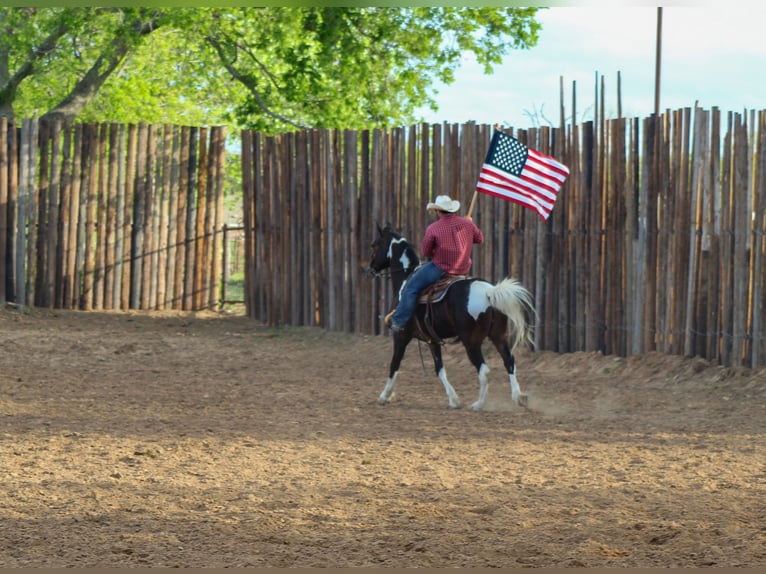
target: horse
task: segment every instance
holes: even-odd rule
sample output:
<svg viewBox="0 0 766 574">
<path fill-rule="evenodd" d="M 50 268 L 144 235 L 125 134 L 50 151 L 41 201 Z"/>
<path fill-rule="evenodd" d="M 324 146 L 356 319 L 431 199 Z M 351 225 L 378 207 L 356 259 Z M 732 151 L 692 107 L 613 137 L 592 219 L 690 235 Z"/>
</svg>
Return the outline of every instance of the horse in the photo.
<svg viewBox="0 0 766 574">
<path fill-rule="evenodd" d="M 435 370 L 446 391 L 449 407 L 455 409 L 463 407 L 458 395 L 448 379 L 442 360 L 441 345 L 448 339 L 461 342 L 478 375 L 479 389 L 478 399 L 470 405 L 473 411 L 482 411 L 487 399 L 489 369 L 483 356 L 482 345 L 485 339 L 489 338 L 502 359 L 509 378 L 512 402 L 526 408 L 526 396 L 522 394 L 516 376 L 516 367 L 513 352 L 520 344 L 532 346 L 532 321 L 536 314 L 530 292 L 513 278 L 505 278 L 496 285 L 480 278 L 465 276 L 451 277 L 445 294 L 433 293 L 433 298 L 427 302 L 429 287 L 422 293 L 414 315 L 401 331 L 393 335 L 393 350 L 387 382 L 378 399 L 379 404 L 387 404 L 394 398 L 394 387 L 405 350 L 413 338 L 423 341 L 428 345 L 432 355 Z M 382 228 L 377 224 L 378 235 L 371 244 L 371 255 L 367 273 L 378 276 L 387 269 L 395 293 L 399 294 L 403 284 L 420 263 L 417 253 L 411 244 L 389 224 Z"/>
</svg>

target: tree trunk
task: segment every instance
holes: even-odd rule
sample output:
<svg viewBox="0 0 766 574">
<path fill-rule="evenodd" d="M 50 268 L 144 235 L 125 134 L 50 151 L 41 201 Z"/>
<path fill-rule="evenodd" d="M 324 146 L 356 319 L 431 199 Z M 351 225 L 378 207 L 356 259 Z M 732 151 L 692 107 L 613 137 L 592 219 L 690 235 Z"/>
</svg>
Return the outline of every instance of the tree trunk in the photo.
<svg viewBox="0 0 766 574">
<path fill-rule="evenodd" d="M 14 117 L 13 107 L 12 103 L 15 95 L 15 90 L 10 83 L 9 59 L 8 50 L 0 47 L 0 117 L 6 117 L 11 121 Z"/>
</svg>

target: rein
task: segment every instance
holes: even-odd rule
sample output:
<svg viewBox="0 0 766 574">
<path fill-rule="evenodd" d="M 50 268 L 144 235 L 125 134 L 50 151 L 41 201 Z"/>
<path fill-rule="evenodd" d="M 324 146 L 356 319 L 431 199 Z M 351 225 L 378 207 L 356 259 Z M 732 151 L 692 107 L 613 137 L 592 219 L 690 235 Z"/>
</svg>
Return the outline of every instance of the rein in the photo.
<svg viewBox="0 0 766 574">
<path fill-rule="evenodd" d="M 388 278 L 394 273 L 400 272 L 405 270 L 405 266 L 401 264 L 398 265 L 398 267 L 394 268 L 389 264 L 390 266 L 380 271 L 376 271 L 370 268 L 370 273 L 375 277 Z"/>
<path fill-rule="evenodd" d="M 389 262 L 388 267 L 380 271 L 376 271 L 369 266 L 368 271 L 373 277 L 390 278 L 392 274 L 406 270 L 405 266 L 402 263 L 397 261 L 397 266 L 393 266 L 393 259 L 389 257 L 387 258 Z"/>
</svg>

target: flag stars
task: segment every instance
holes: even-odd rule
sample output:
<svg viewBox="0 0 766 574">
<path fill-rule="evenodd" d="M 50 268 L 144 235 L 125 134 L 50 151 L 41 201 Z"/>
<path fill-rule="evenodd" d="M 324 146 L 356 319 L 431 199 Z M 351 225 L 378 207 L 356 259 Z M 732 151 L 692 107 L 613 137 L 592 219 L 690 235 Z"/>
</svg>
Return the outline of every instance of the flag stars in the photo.
<svg viewBox="0 0 766 574">
<path fill-rule="evenodd" d="M 497 167 L 517 176 L 521 174 L 528 157 L 528 150 L 526 146 L 514 138 L 506 138 L 498 139 L 494 152 L 489 162 Z"/>
</svg>

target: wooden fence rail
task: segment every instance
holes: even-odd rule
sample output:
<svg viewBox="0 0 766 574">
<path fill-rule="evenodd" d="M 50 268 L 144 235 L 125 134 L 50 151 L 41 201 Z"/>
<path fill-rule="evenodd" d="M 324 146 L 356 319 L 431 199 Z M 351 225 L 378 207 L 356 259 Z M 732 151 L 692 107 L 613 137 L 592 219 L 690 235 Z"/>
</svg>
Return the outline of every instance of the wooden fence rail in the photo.
<svg viewBox="0 0 766 574">
<path fill-rule="evenodd" d="M 473 274 L 494 281 L 514 275 L 534 293 L 538 314 L 536 347 L 560 352 L 595 351 L 625 356 L 655 351 L 704 357 L 725 365 L 766 365 L 765 255 L 766 245 L 766 112 L 730 113 L 724 119 L 719 111 L 687 108 L 640 120 L 622 118 L 565 127 L 518 130 L 513 134 L 527 145 L 558 158 L 572 170 L 547 223 L 533 212 L 491 196 L 479 195 L 473 218 L 485 233 L 485 244 L 475 248 Z M 271 137 L 248 131 L 242 133 L 247 272 L 245 285 L 248 315 L 267 324 L 313 325 L 329 329 L 368 334 L 385 332 L 379 317 L 393 306 L 394 298 L 386 279 L 362 276 L 377 224 L 391 223 L 417 244 L 430 220 L 424 205 L 441 192 L 470 204 L 493 127 L 471 123 L 419 125 L 385 131 L 312 130 Z"/>
<path fill-rule="evenodd" d="M 47 125 L 36 120 L 23 120 L 19 127 L 0 117 L 0 252 L 5 258 L 0 267 L 0 303 L 13 302 L 21 305 L 89 310 L 130 309 L 202 309 L 218 304 L 221 274 L 224 147 L 224 128 L 103 124 L 80 124 L 66 128 L 58 124 Z"/>
</svg>

